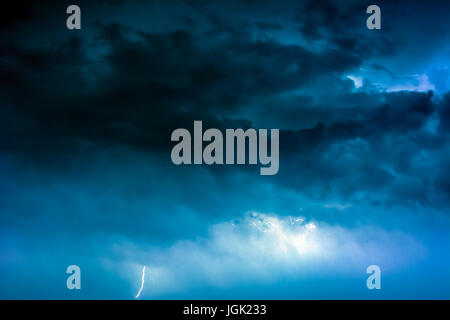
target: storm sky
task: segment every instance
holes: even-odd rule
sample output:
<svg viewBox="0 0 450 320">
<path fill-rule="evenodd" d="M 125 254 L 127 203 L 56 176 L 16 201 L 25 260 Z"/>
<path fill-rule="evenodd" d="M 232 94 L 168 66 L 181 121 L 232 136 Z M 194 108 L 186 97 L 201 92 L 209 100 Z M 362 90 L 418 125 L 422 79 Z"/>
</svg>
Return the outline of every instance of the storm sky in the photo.
<svg viewBox="0 0 450 320">
<path fill-rule="evenodd" d="M 450 68 L 450 3 L 446 1 L 376 1 L 382 10 L 381 30 L 366 29 L 366 8 L 374 1 L 77 1 L 52 3 L 33 1 L 1 13 L 0 54 L 0 299 L 133 299 L 141 287 L 141 269 L 146 266 L 145 284 L 139 297 L 143 299 L 247 299 L 350 298 L 371 299 L 450 298 Z M 258 165 L 174 165 L 170 158 L 172 132 L 179 127 L 192 131 L 194 120 L 203 120 L 203 128 L 280 128 L 279 174 L 261 177 Z M 81 30 L 66 29 L 66 7 L 74 2 L 81 7 Z M 70 291 L 66 287 L 66 266 L 80 265 L 82 289 Z M 368 290 L 366 268 L 375 263 L 382 271 L 382 290 Z"/>
</svg>

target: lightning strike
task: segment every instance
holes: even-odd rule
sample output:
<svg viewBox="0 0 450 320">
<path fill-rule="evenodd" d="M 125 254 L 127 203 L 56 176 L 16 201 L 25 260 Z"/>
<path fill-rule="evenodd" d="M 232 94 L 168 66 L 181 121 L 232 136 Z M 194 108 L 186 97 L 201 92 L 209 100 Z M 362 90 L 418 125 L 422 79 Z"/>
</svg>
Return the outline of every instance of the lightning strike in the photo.
<svg viewBox="0 0 450 320">
<path fill-rule="evenodd" d="M 143 289 L 145 281 L 145 274 L 146 266 L 143 266 L 142 272 L 141 285 L 139 290 L 136 296 L 135 297 L 136 299 L 139 298 L 140 295 Z"/>
</svg>

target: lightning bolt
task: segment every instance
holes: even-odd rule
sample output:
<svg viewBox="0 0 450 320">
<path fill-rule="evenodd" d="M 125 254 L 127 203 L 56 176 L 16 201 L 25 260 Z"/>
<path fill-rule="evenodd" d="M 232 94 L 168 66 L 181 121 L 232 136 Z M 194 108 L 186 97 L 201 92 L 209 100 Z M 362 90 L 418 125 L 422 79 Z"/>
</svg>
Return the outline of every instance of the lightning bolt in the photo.
<svg viewBox="0 0 450 320">
<path fill-rule="evenodd" d="M 143 289 L 145 281 L 145 274 L 146 266 L 143 266 L 142 272 L 141 285 L 139 290 L 136 296 L 135 295 L 136 300 L 140 295 Z"/>
</svg>

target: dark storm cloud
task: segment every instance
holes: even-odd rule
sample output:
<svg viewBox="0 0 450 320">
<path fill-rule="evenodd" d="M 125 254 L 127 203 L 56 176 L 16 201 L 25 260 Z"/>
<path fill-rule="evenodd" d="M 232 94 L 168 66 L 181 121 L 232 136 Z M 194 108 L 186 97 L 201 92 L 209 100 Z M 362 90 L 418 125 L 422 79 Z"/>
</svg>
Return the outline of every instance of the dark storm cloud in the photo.
<svg viewBox="0 0 450 320">
<path fill-rule="evenodd" d="M 102 1 L 31 1 L 28 5 L 2 11 L 0 46 L 0 262 L 1 298 L 133 298 L 137 293 L 143 264 L 149 269 L 142 298 L 298 298 L 373 298 L 368 290 L 361 297 L 361 283 L 354 281 L 369 264 L 376 263 L 392 275 L 404 275 L 381 291 L 382 298 L 448 298 L 448 246 L 450 178 L 450 100 L 448 74 L 449 3 L 441 1 L 376 1 L 382 7 L 382 30 L 367 30 L 365 8 L 373 1 L 257 1 L 253 0 L 201 1 Z M 257 166 L 175 166 L 170 160 L 170 132 L 180 127 L 192 130 L 193 120 L 203 120 L 204 128 L 280 128 L 280 170 L 276 176 L 260 176 Z M 284 229 L 298 215 L 317 226 L 318 246 L 300 241 L 298 229 Z M 84 289 L 76 293 L 65 288 L 65 267 L 77 263 L 82 269 Z M 67 4 L 79 3 L 82 11 L 82 30 L 68 31 L 65 26 Z M 282 227 L 274 232 L 259 232 L 251 223 L 267 219 Z M 417 291 L 404 284 L 418 278 Z M 317 250 L 319 260 L 302 250 Z"/>
<path fill-rule="evenodd" d="M 399 39 L 390 39 L 386 33 L 376 33 L 368 31 L 364 24 L 367 17 L 365 13 L 366 8 L 373 3 L 362 1 L 337 2 L 335 1 L 306 1 L 299 9 L 295 18 L 300 27 L 299 28 L 300 33 L 307 41 L 317 41 L 324 42 L 326 46 L 335 46 L 340 50 L 349 54 L 353 54 L 364 59 L 374 56 L 387 55 L 392 55 L 401 47 L 402 43 Z M 389 16 L 390 2 L 379 4 L 386 8 L 383 13 L 387 13 Z M 390 28 L 390 23 L 388 18 L 383 28 Z"/>
<path fill-rule="evenodd" d="M 0 73 L 3 103 L 1 120 L 2 150 L 18 154 L 31 155 L 30 159 L 59 162 L 61 157 L 77 159 L 80 150 L 124 146 L 152 153 L 162 153 L 166 158 L 170 151 L 170 133 L 177 127 L 191 128 L 194 120 L 203 120 L 206 127 L 229 128 L 258 126 L 281 128 L 281 161 L 280 174 L 272 179 L 289 188 L 318 197 L 331 193 L 347 198 L 359 192 L 388 192 L 400 195 L 400 180 L 405 176 L 417 179 L 422 187 L 435 186 L 438 193 L 446 192 L 446 177 L 434 172 L 429 179 L 413 163 L 421 153 L 447 148 L 442 136 L 428 132 L 423 129 L 434 115 L 438 119 L 440 132 L 447 132 L 449 114 L 448 98 L 433 102 L 433 94 L 412 92 L 384 93 L 370 90 L 368 85 L 356 92 L 353 82 L 344 76 L 366 64 L 369 58 L 397 54 L 403 42 L 389 37 L 389 33 L 368 33 L 364 26 L 364 5 L 308 2 L 294 5 L 291 24 L 275 19 L 264 21 L 256 17 L 253 23 L 233 18 L 195 2 L 188 4 L 206 18 L 207 23 L 192 23 L 181 29 L 155 31 L 129 24 L 103 22 L 101 18 L 87 31 L 73 35 L 69 31 L 47 43 L 25 42 L 9 38 L 2 41 L 2 69 Z M 252 25 L 262 30 L 283 33 L 288 25 L 301 34 L 303 42 L 287 43 L 270 36 L 255 39 Z M 373 69 L 395 76 L 387 67 L 370 62 Z M 235 13 L 247 13 L 255 7 L 249 2 Z M 417 199 L 423 203 L 431 202 L 426 189 Z M 19 35 L 22 31 L 9 27 Z"/>
<path fill-rule="evenodd" d="M 5 85 L 3 92 L 10 109 L 3 110 L 31 124 L 14 133 L 17 128 L 9 128 L 8 134 L 12 139 L 5 143 L 11 148 L 26 149 L 23 143 L 26 137 L 33 137 L 32 147 L 49 149 L 61 150 L 60 138 L 70 143 L 82 140 L 130 144 L 145 148 L 160 148 L 166 146 L 169 134 L 174 128 L 189 126 L 194 119 L 201 119 L 214 127 L 237 126 L 250 126 L 250 121 L 239 120 L 239 111 L 252 102 L 302 87 L 314 78 L 319 78 L 329 73 L 340 73 L 361 63 L 358 58 L 335 49 L 331 49 L 317 54 L 299 45 L 283 45 L 273 40 L 252 41 L 249 36 L 219 40 L 212 37 L 210 43 L 204 37 L 182 30 L 159 34 L 136 30 L 117 24 L 101 26 L 93 45 L 78 37 L 71 37 L 54 46 L 25 48 L 13 43 L 7 43 L 3 56 L 7 64 L 0 77 Z M 96 61 L 87 58 L 86 51 L 92 45 L 106 47 L 108 51 Z"/>
<path fill-rule="evenodd" d="M 446 157 L 445 150 L 449 147 L 445 136 L 437 134 L 436 130 L 427 131 L 427 125 L 432 117 L 442 110 L 449 110 L 446 101 L 433 102 L 433 93 L 398 92 L 385 95 L 385 104 L 373 109 L 360 110 L 359 120 L 336 122 L 326 126 L 320 123 L 315 128 L 283 132 L 281 139 L 283 154 L 290 160 L 285 159 L 286 167 L 280 170 L 280 178 L 292 187 L 319 197 L 329 194 L 339 194 L 344 199 L 350 200 L 355 193 L 378 192 L 389 195 L 386 204 L 411 202 L 426 205 L 439 205 L 432 200 L 448 197 L 448 191 L 441 170 L 430 168 L 430 164 L 422 164 L 420 158 L 425 154 L 429 157 L 438 157 L 431 162 L 441 163 Z M 416 182 L 416 190 L 409 190 L 411 186 L 404 183 L 409 179 Z M 446 118 L 441 116 L 441 125 Z M 415 193 L 407 196 L 408 191 Z M 297 172 L 294 177 L 291 172 Z"/>
<path fill-rule="evenodd" d="M 443 131 L 450 131 L 450 93 L 447 93 L 444 97 L 442 101 L 442 105 L 439 111 L 440 113 L 440 129 Z"/>
</svg>

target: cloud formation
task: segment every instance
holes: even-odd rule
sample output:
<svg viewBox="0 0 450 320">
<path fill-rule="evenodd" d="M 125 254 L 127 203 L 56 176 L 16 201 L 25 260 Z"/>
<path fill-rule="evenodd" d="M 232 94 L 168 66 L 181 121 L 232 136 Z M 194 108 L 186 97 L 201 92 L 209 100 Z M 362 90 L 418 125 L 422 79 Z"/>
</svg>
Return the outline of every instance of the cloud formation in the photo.
<svg viewBox="0 0 450 320">
<path fill-rule="evenodd" d="M 71 297 L 57 285 L 59 269 L 65 270 L 65 263 L 84 265 L 91 277 L 98 276 L 99 287 L 91 286 L 79 298 L 133 297 L 139 288 L 142 266 L 147 265 L 149 277 L 142 294 L 148 297 L 207 297 L 225 298 L 242 291 L 242 297 L 279 297 L 322 297 L 312 289 L 333 282 L 328 297 L 339 297 L 339 288 L 349 287 L 348 297 L 370 297 L 357 286 L 367 263 L 382 263 L 392 275 L 405 272 L 383 297 L 412 297 L 401 283 L 410 277 L 420 277 L 425 272 L 435 273 L 433 288 L 426 287 L 426 279 L 419 283 L 424 297 L 448 297 L 447 276 L 435 271 L 433 265 L 449 266 L 448 244 L 450 176 L 447 169 L 449 161 L 450 99 L 448 75 L 449 38 L 447 2 L 433 1 L 382 2 L 384 26 L 379 33 L 365 29 L 365 4 L 359 1 L 338 4 L 330 1 L 268 1 L 263 4 L 250 1 L 216 1 L 207 5 L 198 1 L 150 2 L 107 1 L 98 3 L 82 2 L 83 24 L 80 33 L 64 30 L 64 2 L 54 6 L 44 3 L 19 8 L 2 20 L 0 66 L 0 162 L 1 280 L 17 289 L 1 292 L 0 297 L 43 297 L 40 287 L 48 288 L 45 298 Z M 280 128 L 280 170 L 276 176 L 262 177 L 250 166 L 174 166 L 170 160 L 170 135 L 175 128 L 192 128 L 194 119 L 203 121 L 204 128 Z M 318 228 L 305 231 L 305 225 L 289 226 L 289 218 L 301 215 Z M 26 283 L 16 284 L 32 263 Z M 294 290 L 308 282 L 304 296 Z M 334 280 L 328 277 L 334 269 L 340 275 Z M 246 213 L 257 212 L 262 221 Z M 119 290 L 108 290 L 108 282 Z"/>
</svg>

